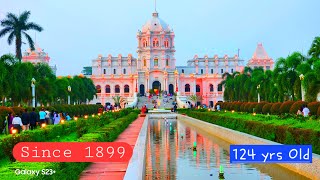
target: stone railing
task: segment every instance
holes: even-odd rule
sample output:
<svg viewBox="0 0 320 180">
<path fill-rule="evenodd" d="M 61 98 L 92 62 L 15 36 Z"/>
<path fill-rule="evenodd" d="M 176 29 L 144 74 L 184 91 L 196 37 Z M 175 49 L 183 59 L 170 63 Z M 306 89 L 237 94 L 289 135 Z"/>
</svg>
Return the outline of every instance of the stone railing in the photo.
<svg viewBox="0 0 320 180">
<path fill-rule="evenodd" d="M 125 107 L 128 108 L 132 108 L 137 106 L 138 100 L 137 93 L 134 93 L 133 100 L 132 102 L 128 103 L 129 104 Z"/>
</svg>

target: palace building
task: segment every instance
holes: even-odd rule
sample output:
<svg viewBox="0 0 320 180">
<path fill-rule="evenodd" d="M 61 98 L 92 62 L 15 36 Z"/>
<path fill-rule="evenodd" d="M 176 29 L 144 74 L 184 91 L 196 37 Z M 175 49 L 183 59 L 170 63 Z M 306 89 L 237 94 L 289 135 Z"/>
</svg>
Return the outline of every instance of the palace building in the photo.
<svg viewBox="0 0 320 180">
<path fill-rule="evenodd" d="M 56 65 L 52 66 L 49 65 L 50 62 L 50 58 L 48 54 L 49 53 L 44 52 L 42 48 L 41 48 L 36 44 L 35 43 L 35 48 L 34 50 L 28 49 L 23 53 L 22 62 L 29 62 L 33 64 L 42 63 L 44 63 L 50 66 L 50 69 L 51 67 L 53 73 L 56 75 L 57 68 Z"/>
<path fill-rule="evenodd" d="M 125 57 L 120 54 L 117 56 L 107 55 L 109 56 L 98 55 L 98 58 L 92 60 L 92 75 L 90 76 L 97 88 L 97 98 L 91 103 L 99 103 L 104 104 L 109 103 L 113 104 L 112 96 L 121 96 L 126 98 L 128 102 L 132 101 L 135 94 L 142 95 L 146 95 L 151 90 L 158 92 L 165 91 L 171 94 L 175 93 L 179 96 L 184 97 L 191 95 L 197 95 L 202 97 L 202 101 L 197 103 L 205 104 L 211 106 L 219 101 L 223 101 L 222 75 L 227 72 L 229 73 L 240 72 L 244 70 L 244 60 L 240 59 L 238 55 L 230 56 L 226 55 L 219 57 L 218 55 L 199 57 L 196 54 L 193 59 L 188 60 L 186 66 L 176 66 L 175 51 L 175 41 L 174 43 L 175 34 L 168 24 L 161 20 L 158 13 L 154 12 L 151 19 L 145 23 L 137 33 L 137 57 L 130 54 Z M 261 44 L 258 44 L 257 50 L 249 64 L 251 66 L 261 66 L 266 68 L 264 69 L 272 68 L 273 61 L 266 54 Z"/>
</svg>

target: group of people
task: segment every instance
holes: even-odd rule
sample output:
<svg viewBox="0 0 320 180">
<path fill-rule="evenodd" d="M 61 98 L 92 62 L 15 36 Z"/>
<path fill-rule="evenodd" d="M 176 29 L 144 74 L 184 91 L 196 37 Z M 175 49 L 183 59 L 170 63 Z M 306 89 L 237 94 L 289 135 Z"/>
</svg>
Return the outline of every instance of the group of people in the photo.
<svg viewBox="0 0 320 180">
<path fill-rule="evenodd" d="M 308 117 L 310 114 L 310 109 L 306 106 L 308 105 L 303 105 L 299 110 L 298 108 L 297 115 L 301 115 L 305 117 Z"/>
<path fill-rule="evenodd" d="M 4 123 L 4 128 L 3 132 L 7 131 L 11 134 L 13 129 L 16 129 L 18 133 L 22 131 L 37 129 L 37 126 L 42 127 L 43 124 L 59 124 L 61 119 L 71 120 L 70 114 L 66 113 L 60 113 L 53 111 L 51 112 L 43 108 L 37 113 L 35 112 L 35 108 L 33 108 L 31 112 L 28 112 L 26 108 L 23 112 L 17 113 L 14 115 L 10 112 L 7 117 L 5 122 Z M 6 127 L 8 124 L 8 130 Z"/>
</svg>

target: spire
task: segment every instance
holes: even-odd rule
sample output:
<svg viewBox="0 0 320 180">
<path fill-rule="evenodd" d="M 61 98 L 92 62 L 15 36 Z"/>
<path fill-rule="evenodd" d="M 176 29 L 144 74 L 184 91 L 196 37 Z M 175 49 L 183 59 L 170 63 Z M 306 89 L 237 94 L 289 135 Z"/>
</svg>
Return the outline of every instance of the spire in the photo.
<svg viewBox="0 0 320 180">
<path fill-rule="evenodd" d="M 269 59 L 268 55 L 265 50 L 263 46 L 262 47 L 262 43 L 258 43 L 256 50 L 253 55 L 253 59 Z"/>
<path fill-rule="evenodd" d="M 156 9 L 156 0 L 154 2 L 155 10 L 153 14 L 151 15 L 154 17 L 158 17 L 158 13 Z"/>
</svg>

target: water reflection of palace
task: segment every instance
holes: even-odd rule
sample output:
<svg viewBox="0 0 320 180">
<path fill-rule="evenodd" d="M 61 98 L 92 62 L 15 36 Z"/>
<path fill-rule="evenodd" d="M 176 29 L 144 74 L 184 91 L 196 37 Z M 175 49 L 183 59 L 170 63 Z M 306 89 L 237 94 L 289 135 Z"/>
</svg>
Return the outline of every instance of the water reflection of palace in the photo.
<svg viewBox="0 0 320 180">
<path fill-rule="evenodd" d="M 246 174 L 247 166 L 238 164 L 234 165 L 230 165 L 229 154 L 226 150 L 224 150 L 217 144 L 211 140 L 199 134 L 182 123 L 175 120 L 169 120 L 168 126 L 163 119 L 154 120 L 152 119 L 149 123 L 148 132 L 146 162 L 146 179 L 184 179 L 188 177 L 187 179 L 193 179 L 190 177 L 196 177 L 208 179 L 217 178 L 220 165 L 223 165 L 226 173 L 230 173 L 233 177 L 227 176 L 227 177 L 232 179 L 237 177 L 242 180 L 242 174 Z M 252 174 L 249 179 L 264 179 L 266 176 L 253 168 Z M 194 141 L 197 145 L 197 151 L 193 151 L 192 148 Z M 211 173 L 213 177 L 209 177 Z"/>
</svg>

